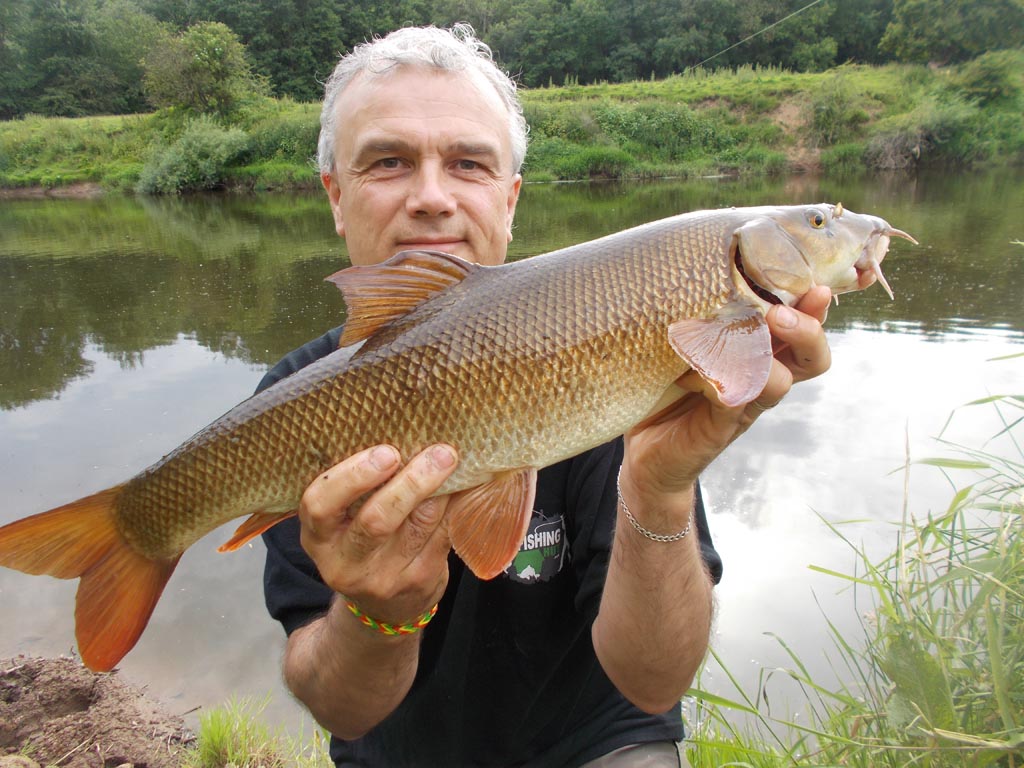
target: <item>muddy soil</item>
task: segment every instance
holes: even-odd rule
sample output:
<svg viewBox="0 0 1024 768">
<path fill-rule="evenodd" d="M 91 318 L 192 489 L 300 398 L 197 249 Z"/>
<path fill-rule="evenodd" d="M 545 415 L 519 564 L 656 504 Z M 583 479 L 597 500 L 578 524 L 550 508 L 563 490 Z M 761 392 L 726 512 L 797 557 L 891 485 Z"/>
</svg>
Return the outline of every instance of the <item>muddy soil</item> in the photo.
<svg viewBox="0 0 1024 768">
<path fill-rule="evenodd" d="M 7 766 L 57 765 L 61 768 L 116 768 L 127 765 L 137 768 L 176 768 L 181 765 L 183 752 L 195 741 L 181 717 L 169 712 L 143 692 L 122 681 L 116 672 L 101 674 L 86 669 L 78 659 L 64 658 L 46 659 L 21 656 L 0 660 L 0 768 Z"/>
</svg>

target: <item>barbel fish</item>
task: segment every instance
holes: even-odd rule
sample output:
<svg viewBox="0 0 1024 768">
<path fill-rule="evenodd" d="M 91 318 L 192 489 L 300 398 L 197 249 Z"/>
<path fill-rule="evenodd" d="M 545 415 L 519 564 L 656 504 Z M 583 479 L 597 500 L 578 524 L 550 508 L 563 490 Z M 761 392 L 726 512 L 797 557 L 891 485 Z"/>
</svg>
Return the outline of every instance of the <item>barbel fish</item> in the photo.
<svg viewBox="0 0 1024 768">
<path fill-rule="evenodd" d="M 692 368 L 712 384 L 722 402 L 733 407 L 753 401 L 766 383 L 773 353 L 764 313 L 774 303 L 793 305 L 814 285 L 826 285 L 837 295 L 878 281 L 889 291 L 880 267 L 892 237 L 913 238 L 879 218 L 824 204 L 700 211 L 665 219 L 519 262 L 487 268 L 430 250 L 401 252 L 380 265 L 351 267 L 328 278 L 340 286 L 349 310 L 340 349 L 243 402 L 127 482 L 0 528 L 0 565 L 33 574 L 80 579 L 76 601 L 76 635 L 82 659 L 92 669 L 109 670 L 135 645 L 182 553 L 203 536 L 234 517 L 249 516 L 222 550 L 234 549 L 294 512 L 305 488 L 324 470 L 369 445 L 394 444 L 406 461 L 429 444 L 443 441 L 458 449 L 459 466 L 438 493 L 453 495 L 447 510 L 453 547 L 477 576 L 486 579 L 499 575 L 516 555 L 531 515 L 537 470 L 615 438 L 680 397 L 674 382 Z"/>
</svg>

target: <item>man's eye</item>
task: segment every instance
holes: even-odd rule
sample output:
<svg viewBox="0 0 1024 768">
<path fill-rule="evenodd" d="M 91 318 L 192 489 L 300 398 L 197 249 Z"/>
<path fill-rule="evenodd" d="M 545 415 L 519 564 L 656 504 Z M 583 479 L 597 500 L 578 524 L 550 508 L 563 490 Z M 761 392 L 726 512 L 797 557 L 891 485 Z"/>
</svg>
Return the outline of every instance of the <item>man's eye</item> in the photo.
<svg viewBox="0 0 1024 768">
<path fill-rule="evenodd" d="M 385 169 L 397 169 L 400 165 L 400 158 L 390 157 L 388 158 L 383 158 L 377 161 L 378 166 Z"/>
<path fill-rule="evenodd" d="M 475 170 L 480 167 L 479 163 L 475 161 L 466 159 L 458 160 L 458 166 L 459 170 L 467 171 L 471 171 Z"/>
</svg>

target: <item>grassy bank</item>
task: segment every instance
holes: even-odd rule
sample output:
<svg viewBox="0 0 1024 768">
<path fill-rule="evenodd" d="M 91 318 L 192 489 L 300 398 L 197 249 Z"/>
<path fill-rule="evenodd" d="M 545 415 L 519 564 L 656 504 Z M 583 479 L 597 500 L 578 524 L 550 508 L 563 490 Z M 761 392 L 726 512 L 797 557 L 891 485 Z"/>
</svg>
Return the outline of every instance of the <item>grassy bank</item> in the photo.
<svg viewBox="0 0 1024 768">
<path fill-rule="evenodd" d="M 870 168 L 905 168 L 926 164 L 1024 163 L 1024 51 L 1001 51 L 951 69 L 900 65 L 877 67 L 846 66 L 823 73 L 799 74 L 777 69 L 699 70 L 658 81 L 540 88 L 522 93 L 532 138 L 525 174 L 528 181 L 699 175 L 721 173 L 778 173 L 805 170 L 843 171 Z M 57 187 L 94 182 L 105 189 L 160 194 L 212 188 L 265 189 L 316 185 L 312 161 L 318 128 L 318 105 L 268 99 L 245 105 L 227 123 L 170 109 L 153 114 L 72 119 L 32 117 L 0 123 L 0 188 Z"/>
</svg>

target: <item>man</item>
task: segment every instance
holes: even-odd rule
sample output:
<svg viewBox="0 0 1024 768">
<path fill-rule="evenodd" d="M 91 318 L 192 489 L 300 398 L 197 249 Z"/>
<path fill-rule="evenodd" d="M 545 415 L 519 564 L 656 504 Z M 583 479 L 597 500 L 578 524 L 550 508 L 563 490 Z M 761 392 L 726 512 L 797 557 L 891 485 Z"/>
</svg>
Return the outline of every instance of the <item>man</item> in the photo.
<svg viewBox="0 0 1024 768">
<path fill-rule="evenodd" d="M 820 322 L 829 303 L 828 289 L 806 298 L 802 313 L 775 306 L 767 319 L 780 351 L 764 392 L 747 408 L 724 408 L 695 374 L 681 379 L 683 388 L 704 394 L 697 407 L 540 472 L 531 532 L 550 544 L 547 555 L 486 582 L 476 579 L 452 553 L 445 520 L 446 498 L 431 498 L 459 460 L 452 446 L 433 445 L 403 465 L 395 448 L 382 445 L 350 457 L 313 482 L 302 497 L 298 517 L 267 532 L 266 594 L 269 610 L 289 631 L 283 674 L 292 692 L 333 735 L 331 753 L 337 765 L 492 766 L 681 765 L 676 743 L 683 737 L 679 704 L 706 652 L 712 615 L 712 587 L 722 568 L 708 533 L 696 480 L 701 471 L 765 409 L 774 406 L 794 381 L 818 375 L 830 364 Z M 527 133 L 513 83 L 493 65 L 488 49 L 461 25 L 453 30 L 403 29 L 344 56 L 326 86 L 319 154 L 321 173 L 339 235 L 346 239 L 353 264 L 376 264 L 400 251 L 419 248 L 446 251 L 470 261 L 495 265 L 505 258 L 520 188 Z M 265 387 L 336 348 L 337 329 L 286 357 L 262 382 Z"/>
</svg>

